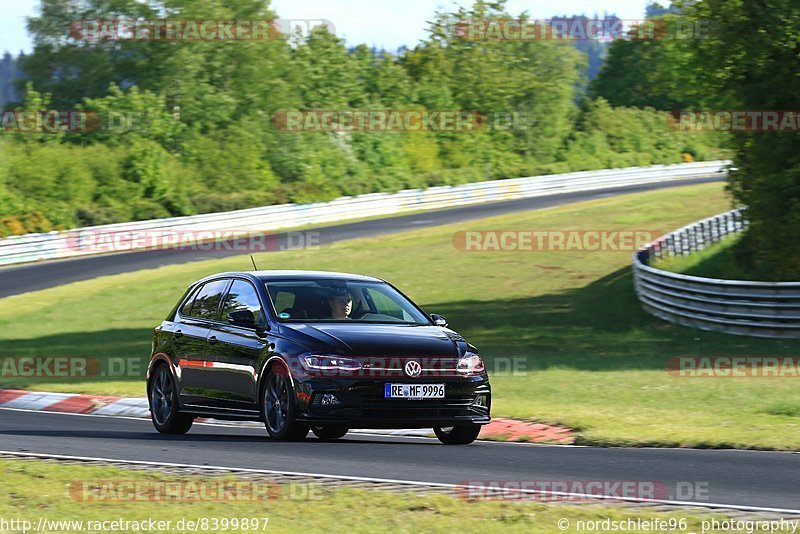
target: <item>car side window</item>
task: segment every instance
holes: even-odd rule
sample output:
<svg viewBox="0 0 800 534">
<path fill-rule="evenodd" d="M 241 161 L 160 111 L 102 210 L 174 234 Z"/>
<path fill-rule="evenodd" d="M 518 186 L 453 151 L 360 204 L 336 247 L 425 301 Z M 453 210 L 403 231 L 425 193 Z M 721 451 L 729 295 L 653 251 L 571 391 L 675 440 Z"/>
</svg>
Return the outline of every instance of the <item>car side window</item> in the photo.
<svg viewBox="0 0 800 534">
<path fill-rule="evenodd" d="M 256 324 L 260 323 L 263 316 L 263 313 L 258 295 L 252 284 L 242 280 L 234 280 L 226 298 L 223 308 L 222 318 L 225 322 L 229 313 L 242 310 L 248 310 L 252 312 L 254 316 Z"/>
<path fill-rule="evenodd" d="M 206 283 L 199 291 L 192 305 L 190 315 L 191 317 L 196 318 L 210 320 L 217 320 L 217 315 L 224 292 L 230 280 L 224 279 Z"/>
<path fill-rule="evenodd" d="M 194 302 L 195 298 L 197 294 L 197 288 L 194 288 L 188 295 L 181 307 L 179 311 L 180 315 L 188 317 L 191 312 L 191 308 Z"/>
</svg>

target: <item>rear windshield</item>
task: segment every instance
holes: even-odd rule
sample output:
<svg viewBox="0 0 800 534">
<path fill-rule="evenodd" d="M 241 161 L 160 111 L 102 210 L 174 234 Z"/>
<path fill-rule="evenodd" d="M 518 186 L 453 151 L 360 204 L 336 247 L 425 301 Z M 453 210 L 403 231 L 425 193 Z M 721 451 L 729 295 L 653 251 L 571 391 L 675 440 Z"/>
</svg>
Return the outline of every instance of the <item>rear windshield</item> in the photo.
<svg viewBox="0 0 800 534">
<path fill-rule="evenodd" d="M 295 281 L 267 282 L 267 287 L 269 296 L 280 321 L 289 322 L 338 322 L 430 325 L 430 321 L 417 307 L 387 283 L 337 280 L 299 280 Z"/>
</svg>

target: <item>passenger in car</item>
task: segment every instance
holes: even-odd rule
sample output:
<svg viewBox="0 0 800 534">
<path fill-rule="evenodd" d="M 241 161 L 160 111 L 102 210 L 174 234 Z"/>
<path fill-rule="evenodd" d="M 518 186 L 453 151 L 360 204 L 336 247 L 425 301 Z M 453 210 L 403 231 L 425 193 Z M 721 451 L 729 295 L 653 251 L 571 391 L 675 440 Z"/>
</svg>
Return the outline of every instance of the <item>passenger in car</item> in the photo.
<svg viewBox="0 0 800 534">
<path fill-rule="evenodd" d="M 346 320 L 351 319 L 349 316 L 352 310 L 352 297 L 348 291 L 344 289 L 339 289 L 329 298 L 328 303 L 331 309 L 331 319 L 338 320 Z"/>
</svg>

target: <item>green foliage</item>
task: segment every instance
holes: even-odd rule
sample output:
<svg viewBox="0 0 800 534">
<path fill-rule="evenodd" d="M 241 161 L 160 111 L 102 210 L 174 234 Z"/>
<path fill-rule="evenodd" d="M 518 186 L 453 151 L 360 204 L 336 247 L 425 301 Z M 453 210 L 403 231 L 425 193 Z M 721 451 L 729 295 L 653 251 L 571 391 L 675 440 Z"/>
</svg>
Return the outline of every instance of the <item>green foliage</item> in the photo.
<svg viewBox="0 0 800 534">
<path fill-rule="evenodd" d="M 453 31 L 456 21 L 477 18 L 499 19 L 511 17 L 502 3 L 476 2 L 473 7 L 435 14 L 425 41 L 395 56 L 360 45 L 348 51 L 343 40 L 319 26 L 306 35 L 258 41 L 215 42 L 181 41 L 80 41 L 69 25 L 78 19 L 157 18 L 166 13 L 173 19 L 273 19 L 276 15 L 263 0 L 176 0 L 142 3 L 135 0 L 41 0 L 41 15 L 28 21 L 36 50 L 20 60 L 28 81 L 21 110 L 78 109 L 100 118 L 99 128 L 88 133 L 0 134 L 0 217 L 11 217 L 0 232 L 17 233 L 45 229 L 237 209 L 274 203 L 322 201 L 348 195 L 605 167 L 681 161 L 690 153 L 694 159 L 718 156 L 719 148 L 708 139 L 683 142 L 669 129 L 667 119 L 651 110 L 616 109 L 601 101 L 578 106 L 585 85 L 586 55 L 570 43 L 550 41 L 516 42 L 479 42 L 465 39 Z M 398 132 L 364 131 L 286 132 L 272 118 L 291 110 L 468 111 L 486 119 L 471 133 L 444 131 Z"/>
<path fill-rule="evenodd" d="M 20 75 L 18 63 L 19 58 L 15 58 L 6 51 L 0 59 L 0 110 L 7 103 L 15 102 L 17 98 L 17 94 L 14 87 L 14 80 Z M 24 57 L 21 53 L 19 57 Z"/>
<path fill-rule="evenodd" d="M 713 38 L 697 42 L 697 55 L 704 81 L 718 97 L 721 109 L 766 110 L 796 110 L 800 83 L 800 4 L 792 0 L 774 0 L 768 7 L 742 0 L 707 0 L 694 6 L 695 17 L 710 20 L 715 30 Z M 779 132 L 735 133 L 733 139 L 736 154 L 734 160 L 738 170 L 731 175 L 732 190 L 737 201 L 748 206 L 751 227 L 737 246 L 735 253 L 738 261 L 761 278 L 776 280 L 800 280 L 800 256 L 797 245 L 800 240 L 800 155 L 796 132 Z"/>
<path fill-rule="evenodd" d="M 597 99 L 586 106 L 576 131 L 568 143 L 565 157 L 570 169 L 581 170 L 678 163 L 708 158 L 721 150 L 714 143 L 719 141 L 719 136 L 707 133 L 690 133 L 677 130 L 672 115 L 649 108 L 613 108 L 603 99 Z"/>
<path fill-rule="evenodd" d="M 614 106 L 649 107 L 665 111 L 692 109 L 706 102 L 713 102 L 714 94 L 707 91 L 707 87 L 702 84 L 693 47 L 697 37 L 701 37 L 710 30 L 691 16 L 670 14 L 655 18 L 664 26 L 657 26 L 664 34 L 664 38 L 640 39 L 617 39 L 610 46 L 607 59 L 598 76 L 591 85 L 591 91 L 594 96 L 604 98 Z"/>
<path fill-rule="evenodd" d="M 696 109 L 757 111 L 796 110 L 800 85 L 800 5 L 794 0 L 777 0 L 767 3 L 744 0 L 704 0 L 679 3 L 667 13 L 651 10 L 669 24 L 690 24 L 707 30 L 695 38 L 648 40 L 619 40 L 612 44 L 606 64 L 592 86 L 594 94 L 603 97 L 614 106 L 651 107 L 662 110 Z M 702 134 L 710 138 L 714 136 L 733 151 L 736 170 L 730 173 L 730 186 L 737 203 L 749 206 L 750 229 L 732 250 L 731 257 L 739 264 L 736 270 L 762 280 L 800 280 L 800 260 L 796 245 L 800 239 L 800 157 L 796 131 L 782 132 L 738 132 L 730 134 Z M 700 138 L 688 143 L 684 151 L 696 159 L 704 157 L 703 147 L 696 144 Z"/>
</svg>

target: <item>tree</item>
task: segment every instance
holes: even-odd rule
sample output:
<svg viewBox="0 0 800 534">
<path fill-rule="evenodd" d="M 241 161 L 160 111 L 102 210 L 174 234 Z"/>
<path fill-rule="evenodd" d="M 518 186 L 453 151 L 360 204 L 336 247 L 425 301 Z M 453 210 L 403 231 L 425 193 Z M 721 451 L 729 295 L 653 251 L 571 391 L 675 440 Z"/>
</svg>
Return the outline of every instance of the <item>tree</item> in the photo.
<svg viewBox="0 0 800 534">
<path fill-rule="evenodd" d="M 794 0 L 706 0 L 692 6 L 693 16 L 710 21 L 715 30 L 712 38 L 696 41 L 697 68 L 703 75 L 702 79 L 711 94 L 717 95 L 716 109 L 763 110 L 796 110 L 800 93 L 800 5 Z M 800 253 L 797 244 L 800 240 L 800 153 L 798 149 L 797 130 L 785 132 L 740 132 L 733 135 L 736 171 L 731 173 L 731 187 L 737 201 L 747 206 L 751 226 L 738 250 L 738 259 L 761 278 L 778 280 L 783 279 L 800 280 Z"/>
<path fill-rule="evenodd" d="M 668 14 L 652 19 L 666 25 L 665 35 L 661 38 L 640 38 L 616 39 L 610 46 L 605 63 L 591 86 L 591 96 L 603 98 L 614 106 L 639 107 L 650 107 L 666 111 L 689 109 L 703 105 L 708 93 L 699 81 L 701 74 L 696 66 L 693 44 L 695 35 L 688 31 L 681 32 L 686 23 L 691 24 L 696 20 L 689 15 Z"/>
<path fill-rule="evenodd" d="M 19 95 L 27 109 L 76 109 L 98 114 L 108 127 L 91 133 L 30 134 L 0 133 L 0 215 L 14 218 L 5 228 L 16 231 L 226 210 L 283 202 L 314 202 L 341 196 L 635 163 L 679 161 L 685 152 L 703 158 L 704 143 L 682 142 L 655 111 L 612 107 L 605 101 L 583 103 L 588 57 L 569 41 L 472 41 L 454 31 L 457 22 L 470 19 L 502 20 L 512 18 L 502 2 L 475 1 L 474 6 L 436 14 L 422 43 L 393 54 L 363 46 L 347 47 L 343 39 L 320 26 L 305 34 L 244 41 L 83 39 L 74 21 L 104 19 L 269 20 L 277 17 L 266 0 L 41 0 L 40 13 L 28 21 L 35 45 L 34 52 L 20 61 L 27 80 Z M 374 110 L 439 114 L 446 112 L 473 113 L 472 131 L 286 131 L 278 120 L 282 112 L 311 110 L 354 111 Z M 598 51 L 590 46 L 588 53 L 596 63 Z M 36 160 L 36 167 L 21 164 Z"/>
<path fill-rule="evenodd" d="M 5 52 L 0 63 L 0 110 L 4 105 L 16 102 L 18 97 L 15 87 L 17 79 L 21 77 L 21 73 L 19 72 L 18 59 L 15 59 L 10 53 Z M 20 58 L 24 57 L 24 53 L 20 53 Z"/>
</svg>

